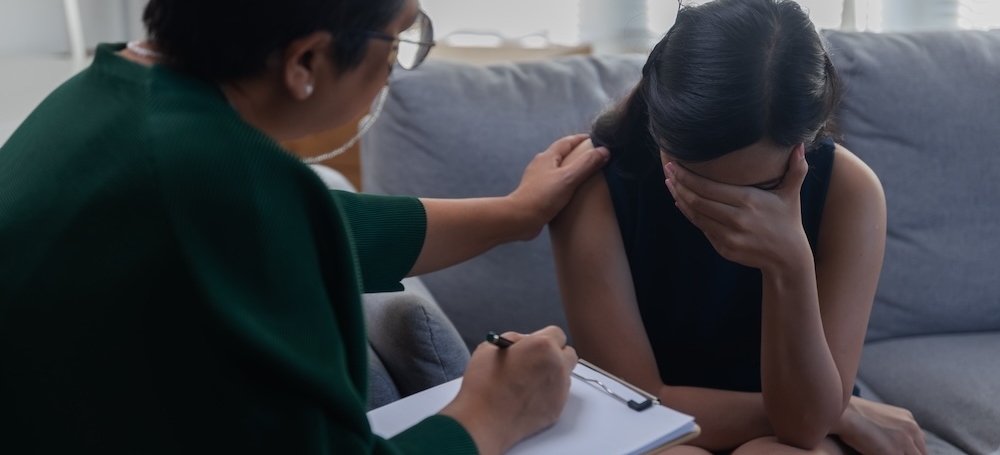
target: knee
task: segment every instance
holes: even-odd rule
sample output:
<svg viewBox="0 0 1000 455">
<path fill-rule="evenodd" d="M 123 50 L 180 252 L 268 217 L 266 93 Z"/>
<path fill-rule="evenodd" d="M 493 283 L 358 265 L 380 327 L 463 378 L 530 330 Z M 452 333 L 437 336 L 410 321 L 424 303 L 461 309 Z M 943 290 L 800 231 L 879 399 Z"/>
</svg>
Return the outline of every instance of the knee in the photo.
<svg viewBox="0 0 1000 455">
<path fill-rule="evenodd" d="M 841 448 L 832 438 L 826 437 L 815 450 L 803 450 L 780 443 L 776 437 L 770 436 L 752 440 L 740 446 L 732 452 L 732 455 L 755 455 L 759 454 L 772 455 L 844 455 L 844 451 Z"/>
<path fill-rule="evenodd" d="M 771 436 L 767 437 L 763 437 L 746 442 L 733 451 L 731 455 L 747 455 L 772 453 L 774 448 L 781 445 L 776 437 Z"/>
<path fill-rule="evenodd" d="M 657 455 L 712 455 L 711 453 L 703 449 L 697 447 L 691 446 L 677 446 L 658 453 Z"/>
</svg>

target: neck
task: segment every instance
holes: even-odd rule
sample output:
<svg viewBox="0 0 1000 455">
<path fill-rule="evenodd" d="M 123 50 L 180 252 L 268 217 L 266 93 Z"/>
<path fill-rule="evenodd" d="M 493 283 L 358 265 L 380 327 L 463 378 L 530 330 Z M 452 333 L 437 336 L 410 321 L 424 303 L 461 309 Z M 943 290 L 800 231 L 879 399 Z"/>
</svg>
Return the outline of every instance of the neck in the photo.
<svg viewBox="0 0 1000 455">
<path fill-rule="evenodd" d="M 263 132 L 277 142 L 285 142 L 296 139 L 304 135 L 294 127 L 294 123 L 286 120 L 295 118 L 294 113 L 288 112 L 287 104 L 274 97 L 268 88 L 270 84 L 252 80 L 248 81 L 225 83 L 221 83 L 219 87 L 229 103 L 245 122 Z"/>
</svg>

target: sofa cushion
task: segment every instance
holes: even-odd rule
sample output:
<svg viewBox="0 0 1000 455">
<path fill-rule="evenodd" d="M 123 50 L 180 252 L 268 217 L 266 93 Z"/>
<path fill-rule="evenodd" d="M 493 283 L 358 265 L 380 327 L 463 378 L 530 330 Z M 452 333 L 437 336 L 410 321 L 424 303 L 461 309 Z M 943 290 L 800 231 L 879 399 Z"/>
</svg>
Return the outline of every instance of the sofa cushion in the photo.
<svg viewBox="0 0 1000 455">
<path fill-rule="evenodd" d="M 369 385 L 367 407 L 369 411 L 393 402 L 401 398 L 401 396 L 391 376 L 378 356 L 369 344 L 367 348 L 368 354 Z"/>
<path fill-rule="evenodd" d="M 971 454 L 991 455 L 1000 449 L 1000 365 L 997 359 L 1000 352 L 1000 332 L 994 333 L 927 336 L 889 340 L 867 344 L 863 352 L 859 376 L 867 386 L 886 402 L 909 409 L 923 428 L 939 436 L 947 442 Z"/>
<path fill-rule="evenodd" d="M 480 67 L 431 60 L 414 72 L 396 71 L 390 83 L 389 96 L 381 117 L 362 141 L 362 182 L 367 192 L 434 197 L 466 197 L 506 195 L 516 187 L 527 163 L 560 136 L 588 131 L 597 114 L 622 96 L 638 81 L 644 56 L 624 57 L 572 57 L 549 61 Z M 531 332 L 551 323 L 566 327 L 559 298 L 547 232 L 533 241 L 504 245 L 468 262 L 421 277 L 471 347 L 482 341 L 488 330 Z"/>
<path fill-rule="evenodd" d="M 402 281 L 406 290 L 399 292 L 372 294 L 365 294 L 363 298 L 369 343 L 391 377 L 400 395 L 404 397 L 462 376 L 470 358 L 469 352 L 454 327 L 437 305 L 427 290 L 417 278 L 408 278 Z"/>
<path fill-rule="evenodd" d="M 1000 35 L 1000 31 L 984 32 L 973 31 L 906 34 L 852 33 L 825 31 L 834 62 L 845 84 L 845 98 L 838 118 L 844 145 L 868 163 L 879 176 L 885 189 L 888 208 L 888 235 L 884 265 L 869 328 L 869 340 L 924 334 L 1000 330 L 1000 208 Z"/>
<path fill-rule="evenodd" d="M 928 455 L 966 455 L 966 453 L 924 428 L 925 439 Z M 855 383 L 859 390 L 859 396 L 867 400 L 879 403 L 887 403 L 883 399 L 868 386 L 861 378 L 857 378 Z"/>
</svg>

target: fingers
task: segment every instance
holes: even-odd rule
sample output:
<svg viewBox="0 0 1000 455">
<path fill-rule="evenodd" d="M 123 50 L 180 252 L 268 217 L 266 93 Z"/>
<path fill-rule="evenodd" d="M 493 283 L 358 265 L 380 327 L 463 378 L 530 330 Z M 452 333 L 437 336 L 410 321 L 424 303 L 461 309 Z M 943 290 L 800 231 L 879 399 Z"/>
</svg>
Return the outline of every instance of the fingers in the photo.
<svg viewBox="0 0 1000 455">
<path fill-rule="evenodd" d="M 537 331 L 532 334 L 534 336 L 545 336 L 550 338 L 554 340 L 560 348 L 565 347 L 567 340 L 567 336 L 565 332 L 559 327 L 550 325 Z"/>
<path fill-rule="evenodd" d="M 529 335 L 527 335 L 511 331 L 505 332 L 500 336 L 514 343 L 522 340 L 527 337 L 540 336 L 550 338 L 560 348 L 566 347 L 567 339 L 566 333 L 560 328 L 556 326 L 547 326 Z"/>
<path fill-rule="evenodd" d="M 746 188 L 715 182 L 695 174 L 674 162 L 670 162 L 665 166 L 666 176 L 678 186 L 691 191 L 704 198 L 735 207 L 742 206 L 749 192 Z"/>
<path fill-rule="evenodd" d="M 543 336 L 552 339 L 560 349 L 560 354 L 564 369 L 570 372 L 579 359 L 577 354 L 574 348 L 566 345 L 567 339 L 567 335 L 561 328 L 554 326 L 548 326 L 533 333 L 532 336 Z"/>
<path fill-rule="evenodd" d="M 509 331 L 502 334 L 500 336 L 515 343 L 523 338 L 527 335 L 515 332 Z"/>
<path fill-rule="evenodd" d="M 566 136 L 553 143 L 545 152 L 554 153 L 560 162 L 572 152 L 579 145 L 590 137 L 589 134 L 578 134 L 576 135 Z"/>
<path fill-rule="evenodd" d="M 737 228 L 730 220 L 735 220 L 739 215 L 739 208 L 709 199 L 703 197 L 690 190 L 672 179 L 666 179 L 666 186 L 675 200 L 678 207 L 690 221 L 704 230 L 706 227 L 699 224 L 700 218 L 708 218 L 722 225 Z"/>
<path fill-rule="evenodd" d="M 802 184 L 808 172 L 808 164 L 804 156 L 805 150 L 804 144 L 799 144 L 793 150 L 789 157 L 788 170 L 784 179 L 777 190 L 784 193 L 793 193 L 797 195 L 800 192 Z"/>
<path fill-rule="evenodd" d="M 915 432 L 914 441 L 917 451 L 918 455 L 928 455 L 928 452 L 926 444 L 926 436 L 922 429 L 921 430 L 918 424 Z M 917 423 L 914 421 L 915 425 Z"/>
<path fill-rule="evenodd" d="M 737 234 L 723 222 L 712 218 L 694 210 L 688 205 L 678 202 L 676 205 L 685 217 L 700 230 L 701 230 L 719 254 L 726 256 L 736 242 Z"/>
<path fill-rule="evenodd" d="M 605 165 L 608 161 L 610 157 L 610 153 L 606 147 L 600 147 L 586 152 L 581 156 L 565 166 L 565 172 L 567 172 L 570 183 L 574 187 L 580 184 Z"/>
<path fill-rule="evenodd" d="M 567 339 L 566 333 L 560 328 L 556 326 L 548 326 L 529 335 L 522 334 L 515 332 L 504 332 L 501 336 L 515 343 L 529 337 L 545 337 L 552 341 L 560 350 L 560 355 L 564 368 L 571 370 L 579 360 L 578 356 L 574 348 L 566 345 Z"/>
<path fill-rule="evenodd" d="M 565 346 L 561 352 L 563 360 L 564 367 L 567 371 L 571 371 L 579 361 L 578 355 L 574 348 L 570 346 Z"/>
</svg>

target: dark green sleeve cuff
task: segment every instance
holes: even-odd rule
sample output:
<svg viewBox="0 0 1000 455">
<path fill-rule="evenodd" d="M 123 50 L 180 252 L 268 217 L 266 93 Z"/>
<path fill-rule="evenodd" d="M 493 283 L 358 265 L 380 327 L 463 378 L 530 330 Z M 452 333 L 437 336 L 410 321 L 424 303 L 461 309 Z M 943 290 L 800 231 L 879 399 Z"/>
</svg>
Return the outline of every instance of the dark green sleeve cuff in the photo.
<svg viewBox="0 0 1000 455">
<path fill-rule="evenodd" d="M 365 293 L 403 291 L 400 282 L 412 269 L 423 247 L 427 227 L 426 213 L 422 204 L 417 198 L 357 194 L 343 191 L 331 191 L 331 195 L 346 217 L 353 243 L 359 259 Z"/>
<path fill-rule="evenodd" d="M 412 454 L 461 455 L 469 454 L 476 455 L 478 451 L 473 440 L 466 430 L 456 421 L 450 417 L 438 414 L 430 417 L 394 437 L 390 441 L 401 453 Z"/>
</svg>

